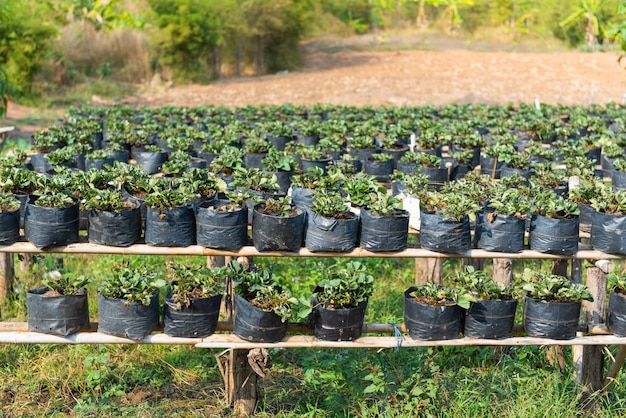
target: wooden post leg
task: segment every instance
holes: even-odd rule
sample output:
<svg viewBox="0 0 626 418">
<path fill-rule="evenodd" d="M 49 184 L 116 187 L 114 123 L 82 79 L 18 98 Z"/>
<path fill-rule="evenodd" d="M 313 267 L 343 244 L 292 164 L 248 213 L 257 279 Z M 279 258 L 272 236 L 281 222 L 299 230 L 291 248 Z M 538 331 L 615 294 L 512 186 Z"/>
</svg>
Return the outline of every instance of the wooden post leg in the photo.
<svg viewBox="0 0 626 418">
<path fill-rule="evenodd" d="M 25 273 L 31 270 L 34 258 L 32 253 L 20 253 L 18 256 L 20 263 L 20 272 Z"/>
<path fill-rule="evenodd" d="M 14 253 L 0 253 L 0 301 L 4 301 L 11 291 L 15 276 L 14 265 Z"/>
<path fill-rule="evenodd" d="M 563 346 L 556 345 L 558 346 L 550 346 L 546 347 L 546 353 L 549 363 L 553 365 L 558 363 L 560 369 L 563 373 L 566 365 Z M 552 262 L 552 274 L 567 276 L 568 264 L 568 260 L 563 259 L 559 259 Z"/>
<path fill-rule="evenodd" d="M 415 258 L 415 281 L 416 285 L 422 285 L 428 283 L 435 283 L 442 284 L 441 269 L 441 258 Z"/>
<path fill-rule="evenodd" d="M 590 266 L 587 270 L 587 277 L 586 284 L 594 298 L 593 302 L 583 301 L 583 307 L 586 320 L 588 324 L 600 324 L 605 322 L 606 312 L 606 295 L 607 279 L 605 273 L 599 268 Z M 587 395 L 602 389 L 604 382 L 603 372 L 604 368 L 604 346 L 584 346 L 583 351 L 582 374 L 582 384 Z"/>
<path fill-rule="evenodd" d="M 253 414 L 258 401 L 258 396 L 257 375 L 248 362 L 248 354 L 250 350 L 244 349 L 230 349 L 225 352 L 225 355 L 217 355 L 216 358 L 225 383 L 225 394 L 228 405 L 232 407 L 236 416 L 249 416 Z"/>
<path fill-rule="evenodd" d="M 494 258 L 493 261 L 493 278 L 494 282 L 499 283 L 510 284 L 512 280 L 512 259 L 508 258 Z"/>
<path fill-rule="evenodd" d="M 583 356 L 584 346 L 580 345 L 573 345 L 572 348 L 573 365 L 574 373 L 574 383 L 578 386 L 582 385 L 583 379 Z M 583 280 L 582 281 L 583 260 L 572 260 L 571 269 L 571 281 L 574 283 L 582 284 Z M 578 332 L 576 336 L 582 336 L 582 333 Z"/>
</svg>

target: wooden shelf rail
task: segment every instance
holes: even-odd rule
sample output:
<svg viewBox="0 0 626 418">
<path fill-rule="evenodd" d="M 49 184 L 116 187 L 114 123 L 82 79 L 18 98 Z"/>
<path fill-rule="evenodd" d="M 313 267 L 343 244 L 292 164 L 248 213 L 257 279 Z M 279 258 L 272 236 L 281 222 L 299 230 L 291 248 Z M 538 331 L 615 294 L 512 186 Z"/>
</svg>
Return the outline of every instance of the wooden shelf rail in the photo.
<svg viewBox="0 0 626 418">
<path fill-rule="evenodd" d="M 82 242 L 65 246 L 50 247 L 43 249 L 36 248 L 29 242 L 18 242 L 11 245 L 0 246 L 0 253 L 52 253 L 75 254 L 109 254 L 132 255 L 175 255 L 198 256 L 269 257 L 345 257 L 354 258 L 365 257 L 388 258 L 472 258 L 491 259 L 496 258 L 519 259 L 547 259 L 612 260 L 623 259 L 624 255 L 615 255 L 589 249 L 582 249 L 572 256 L 555 255 L 542 253 L 534 250 L 525 250 L 519 253 L 508 253 L 494 252 L 478 249 L 472 249 L 461 254 L 449 254 L 436 252 L 420 248 L 408 248 L 402 251 L 394 252 L 372 252 L 360 248 L 356 248 L 349 252 L 312 252 L 305 248 L 301 248 L 298 252 L 281 252 L 277 251 L 259 252 L 252 246 L 244 246 L 238 251 L 230 251 L 211 249 L 196 245 L 185 247 L 160 247 L 143 244 L 137 244 L 127 247 L 117 247 L 93 244 Z"/>
</svg>

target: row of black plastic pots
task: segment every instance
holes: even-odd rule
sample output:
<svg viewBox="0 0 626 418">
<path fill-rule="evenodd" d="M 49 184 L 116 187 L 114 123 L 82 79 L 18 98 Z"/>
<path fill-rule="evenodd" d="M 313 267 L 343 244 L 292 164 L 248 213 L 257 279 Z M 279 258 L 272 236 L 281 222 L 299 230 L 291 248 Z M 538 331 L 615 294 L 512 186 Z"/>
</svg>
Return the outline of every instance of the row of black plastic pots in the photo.
<svg viewBox="0 0 626 418">
<path fill-rule="evenodd" d="M 297 252 L 302 245 L 314 252 L 349 252 L 358 245 L 371 252 L 400 251 L 407 247 L 410 215 L 407 210 L 398 210 L 393 214 L 379 215 L 363 207 L 358 215 L 347 211 L 341 219 L 324 217 L 303 206 L 287 205 L 289 212 L 279 215 L 267 213 L 265 202 L 252 207 L 229 205 L 229 201 L 217 199 L 175 207 L 147 208 L 138 201 L 130 199 L 135 205 L 120 212 L 94 210 L 88 211 L 88 241 L 95 244 L 124 247 L 139 242 L 143 233 L 145 243 L 153 246 L 182 247 L 197 244 L 207 248 L 236 251 L 249 243 L 248 224 L 252 223 L 252 243 L 258 251 L 278 251 Z M 525 234 L 529 223 L 528 248 L 547 254 L 572 255 L 578 251 L 580 218 L 560 219 L 537 215 L 530 216 L 530 220 L 480 210 L 477 214 L 473 236 L 469 217 L 465 216 L 460 221 L 433 213 L 421 213 L 419 238 L 421 248 L 444 253 L 461 254 L 474 247 L 490 251 L 515 253 L 525 249 Z M 78 200 L 71 207 L 53 208 L 36 205 L 37 196 L 30 196 L 24 207 L 24 237 L 38 248 L 79 243 L 79 224 L 80 214 Z M 583 212 L 591 218 L 591 246 L 597 250 L 613 254 L 626 254 L 626 216 L 614 215 L 596 211 Z M 0 213 L 0 243 L 7 246 L 16 242 L 20 236 L 20 220 L 17 212 Z M 142 220 L 142 208 L 146 211 Z"/>
<path fill-rule="evenodd" d="M 501 339 L 511 337 L 514 325 L 518 301 L 514 299 L 506 300 L 476 300 L 466 311 L 457 305 L 445 306 L 436 306 L 421 302 L 409 295 L 416 287 L 411 287 L 404 293 L 404 318 L 406 330 L 411 338 L 430 341 L 456 339 L 463 335 L 470 338 Z M 75 295 L 47 296 L 48 288 L 38 288 L 28 292 L 27 297 L 29 331 L 66 336 L 89 328 L 87 290 Z M 98 332 L 138 340 L 142 339 L 160 326 L 159 292 L 155 292 L 148 304 L 98 295 Z M 526 295 L 524 299 L 523 325 L 527 336 L 564 340 L 575 338 L 578 328 L 582 302 L 552 302 L 534 299 Z M 222 294 L 204 298 L 193 298 L 188 306 L 177 306 L 172 299 L 165 298 L 163 314 L 164 333 L 173 337 L 200 338 L 212 335 L 217 328 Z M 262 310 L 235 293 L 234 334 L 243 339 L 258 342 L 279 342 L 285 337 L 289 324 L 275 313 Z M 367 302 L 355 307 L 334 309 L 317 306 L 310 315 L 308 323 L 317 339 L 333 341 L 350 341 L 361 337 L 367 306 Z M 626 336 L 626 296 L 612 292 L 609 299 L 607 323 L 609 330 L 619 337 Z"/>
</svg>

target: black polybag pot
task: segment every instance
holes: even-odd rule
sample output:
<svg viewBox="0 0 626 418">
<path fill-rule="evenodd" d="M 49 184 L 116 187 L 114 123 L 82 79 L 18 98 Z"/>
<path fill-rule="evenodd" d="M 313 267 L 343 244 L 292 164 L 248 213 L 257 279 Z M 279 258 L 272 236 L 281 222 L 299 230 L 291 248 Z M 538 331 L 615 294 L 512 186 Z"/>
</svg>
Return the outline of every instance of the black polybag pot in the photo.
<svg viewBox="0 0 626 418">
<path fill-rule="evenodd" d="M 15 243 L 19 239 L 20 231 L 20 208 L 10 212 L 0 212 L 0 245 L 10 245 Z"/>
<path fill-rule="evenodd" d="M 360 244 L 363 249 L 374 252 L 401 251 L 405 249 L 407 244 L 409 221 L 409 212 L 402 210 L 399 214 L 388 216 L 381 216 L 373 214 L 366 208 L 362 208 L 360 212 Z"/>
<path fill-rule="evenodd" d="M 404 173 L 411 175 L 415 175 L 415 172 L 418 167 L 417 163 L 413 162 L 406 162 L 398 161 L 397 166 L 397 170 Z"/>
<path fill-rule="evenodd" d="M 279 188 L 278 193 L 286 195 L 291 185 L 291 178 L 293 175 L 293 171 L 279 171 L 277 172 L 272 172 L 268 173 L 276 176 L 277 181 Z"/>
<path fill-rule="evenodd" d="M 257 342 L 279 342 L 285 337 L 287 329 L 287 322 L 283 322 L 280 316 L 272 312 L 266 312 L 253 305 L 239 294 L 235 293 L 234 298 L 235 313 L 234 320 L 234 334 L 245 340 Z"/>
<path fill-rule="evenodd" d="M 474 239 L 474 243 L 475 247 L 489 251 L 517 253 L 522 251 L 524 247 L 525 219 L 521 219 L 517 217 L 499 214 L 494 216 L 493 212 L 483 211 L 476 212 L 476 221 Z"/>
<path fill-rule="evenodd" d="M 36 248 L 43 248 L 55 245 L 66 245 L 78 242 L 79 224 L 79 206 L 77 198 L 72 206 L 61 208 L 51 208 L 35 205 L 36 196 L 31 196 L 25 207 L 25 216 L 24 227 L 26 239 L 32 243 Z"/>
<path fill-rule="evenodd" d="M 511 336 L 518 302 L 514 299 L 508 300 L 478 300 L 471 303 L 469 308 L 466 313 L 463 334 L 467 337 L 475 338 L 496 339 L 507 338 Z"/>
<path fill-rule="evenodd" d="M 428 184 L 436 190 L 440 190 L 442 186 L 449 181 L 449 173 L 447 168 L 433 167 L 422 167 L 420 170 L 420 174 L 428 176 Z"/>
<path fill-rule="evenodd" d="M 579 233 L 579 218 L 577 217 L 570 219 L 555 219 L 534 214 L 531 219 L 529 241 L 529 245 L 530 249 L 549 254 L 567 255 L 571 255 L 576 253 L 578 249 Z"/>
<path fill-rule="evenodd" d="M 309 168 L 321 168 L 325 174 L 327 173 L 327 169 L 329 164 L 330 164 L 331 159 L 329 158 L 322 159 L 316 160 L 312 160 L 304 158 L 302 158 L 301 161 L 302 167 L 302 171 L 306 173 L 306 171 L 307 173 Z"/>
<path fill-rule="evenodd" d="M 596 250 L 611 254 L 626 254 L 626 215 L 615 215 L 596 211 L 592 214 L 591 237 L 591 244 L 594 250 Z"/>
<path fill-rule="evenodd" d="M 499 179 L 501 175 L 501 170 L 503 162 L 493 157 L 485 156 L 481 156 L 480 158 L 481 174 L 489 175 L 489 176 L 495 179 Z"/>
<path fill-rule="evenodd" d="M 351 219 L 338 219 L 325 217 L 309 210 L 307 214 L 305 241 L 306 248 L 313 252 L 329 251 L 330 252 L 344 252 L 351 251 L 356 245 L 359 227 L 359 219 L 356 215 Z"/>
<path fill-rule="evenodd" d="M 66 336 L 73 334 L 81 330 L 89 328 L 89 317 L 87 289 L 81 288 L 76 295 L 45 296 L 44 294 L 51 289 L 47 287 L 43 287 L 27 291 L 28 331 L 55 335 Z"/>
<path fill-rule="evenodd" d="M 90 159 L 86 158 L 85 163 L 85 171 L 88 171 L 92 169 L 103 170 L 105 169 L 105 166 L 113 166 L 115 160 L 112 156 L 108 156 L 108 157 L 100 159 Z"/>
<path fill-rule="evenodd" d="M 98 296 L 98 332 L 127 338 L 135 340 L 141 340 L 149 334 L 159 326 L 159 293 L 155 292 L 150 301 L 150 305 L 144 305 L 140 302 L 130 301 L 123 299 L 117 299 L 106 297 L 100 294 Z"/>
<path fill-rule="evenodd" d="M 610 293 L 607 314 L 607 328 L 615 335 L 619 337 L 626 337 L 626 295 L 614 291 Z"/>
<path fill-rule="evenodd" d="M 463 314 L 463 309 L 457 305 L 447 306 L 435 306 L 415 301 L 409 294 L 418 288 L 414 286 L 406 290 L 404 294 L 404 320 L 407 331 L 410 337 L 416 339 L 430 341 L 455 339 L 459 337 L 461 329 Z"/>
<path fill-rule="evenodd" d="M 595 209 L 587 204 L 577 204 L 580 212 L 579 217 L 579 227 L 580 231 L 587 232 L 591 232 L 592 219 Z"/>
<path fill-rule="evenodd" d="M 200 204 L 195 207 L 196 224 L 196 239 L 198 244 L 207 248 L 219 249 L 237 251 L 246 244 L 247 239 L 248 211 L 247 205 L 229 212 L 212 209 L 207 209 L 211 206 L 216 207 L 228 204 L 229 200 L 219 200 L 217 201 L 207 201 Z"/>
<path fill-rule="evenodd" d="M 135 208 L 124 209 L 120 212 L 105 211 L 93 209 L 89 212 L 89 216 L 88 239 L 90 243 L 120 247 L 127 247 L 138 241 L 141 237 L 142 230 L 141 211 L 139 202 L 135 202 Z"/>
<path fill-rule="evenodd" d="M 296 187 L 292 187 L 292 193 L 291 197 L 292 199 L 292 203 L 303 210 L 305 210 L 312 206 L 314 198 L 313 190 L 306 188 Z"/>
<path fill-rule="evenodd" d="M 555 339 L 562 340 L 573 339 L 576 335 L 580 314 L 581 302 L 549 302 L 541 300 L 537 300 L 525 295 L 524 304 L 524 328 L 529 336 Z"/>
<path fill-rule="evenodd" d="M 389 182 L 391 174 L 393 174 L 394 166 L 394 160 L 381 161 L 375 160 L 367 160 L 364 165 L 364 170 L 366 174 L 370 175 L 375 176 L 378 182 Z"/>
<path fill-rule="evenodd" d="M 333 309 L 325 307 L 316 303 L 314 305 L 315 307 L 311 315 L 313 322 L 313 329 L 315 337 L 321 340 L 332 341 L 353 341 L 361 336 L 367 305 L 367 301 L 358 306 L 354 307 Z"/>
<path fill-rule="evenodd" d="M 295 140 L 295 136 L 281 137 L 277 137 L 272 135 L 268 135 L 266 138 L 270 144 L 271 144 L 276 148 L 281 151 L 284 151 L 286 147 L 287 143 L 291 142 Z"/>
<path fill-rule="evenodd" d="M 172 337 L 195 338 L 202 338 L 212 335 L 215 331 L 218 321 L 222 295 L 216 295 L 211 297 L 199 298 L 191 298 L 188 306 L 183 305 L 178 309 L 177 304 L 170 298 L 166 298 L 164 302 L 164 316 L 163 321 L 164 329 L 164 333 Z"/>
<path fill-rule="evenodd" d="M 262 161 L 268 153 L 246 153 L 244 159 L 245 164 L 246 168 L 251 169 L 253 168 L 262 169 L 264 168 Z"/>
<path fill-rule="evenodd" d="M 143 151 L 141 152 L 135 152 L 134 156 L 137 166 L 141 167 L 146 173 L 151 174 L 160 173 L 162 166 L 168 159 L 168 154 L 165 152 L 153 152 Z"/>
<path fill-rule="evenodd" d="M 619 191 L 626 190 L 626 172 L 617 170 L 613 170 L 611 173 L 611 181 L 612 189 L 615 191 Z"/>
<path fill-rule="evenodd" d="M 294 216 L 286 217 L 263 214 L 260 210 L 262 203 L 255 205 L 253 212 L 252 233 L 254 247 L 259 251 L 282 251 L 297 252 L 303 240 L 305 217 L 305 212 L 298 208 L 298 214 Z"/>
<path fill-rule="evenodd" d="M 420 224 L 420 243 L 421 247 L 432 251 L 457 254 L 463 253 L 471 248 L 471 231 L 469 217 L 465 216 L 459 221 L 453 218 L 448 218 L 432 213 L 422 212 Z"/>
<path fill-rule="evenodd" d="M 38 173 L 45 173 L 49 172 L 54 169 L 52 165 L 49 161 L 44 153 L 36 154 L 31 155 L 30 159 L 30 163 L 32 166 L 34 171 Z"/>
<path fill-rule="evenodd" d="M 147 208 L 145 229 L 144 234 L 146 244 L 155 246 L 184 247 L 195 244 L 196 238 L 196 230 L 194 209 L 192 204 L 190 203 L 181 206 L 161 209 L 149 207 Z"/>
</svg>

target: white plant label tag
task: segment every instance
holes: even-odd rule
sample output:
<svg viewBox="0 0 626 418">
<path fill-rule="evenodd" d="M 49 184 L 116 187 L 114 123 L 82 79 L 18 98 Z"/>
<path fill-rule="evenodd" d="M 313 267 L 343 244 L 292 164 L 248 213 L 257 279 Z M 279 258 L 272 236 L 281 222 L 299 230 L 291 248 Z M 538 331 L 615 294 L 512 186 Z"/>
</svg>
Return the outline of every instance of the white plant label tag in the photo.
<svg viewBox="0 0 626 418">
<path fill-rule="evenodd" d="M 403 201 L 403 209 L 409 212 L 409 227 L 418 230 L 420 229 L 420 201 L 418 197 L 414 195 L 408 195 Z"/>
<path fill-rule="evenodd" d="M 416 137 L 415 133 L 412 133 L 410 137 L 410 142 L 409 147 L 411 152 L 415 152 L 414 151 L 416 144 Z"/>
</svg>

